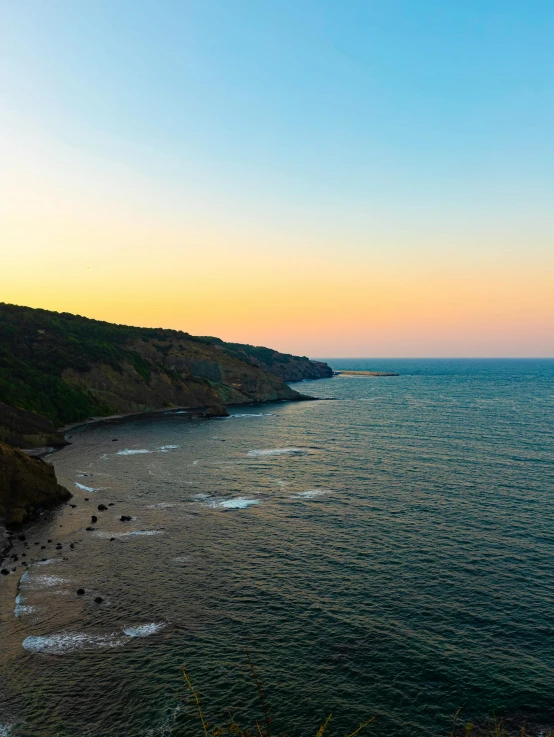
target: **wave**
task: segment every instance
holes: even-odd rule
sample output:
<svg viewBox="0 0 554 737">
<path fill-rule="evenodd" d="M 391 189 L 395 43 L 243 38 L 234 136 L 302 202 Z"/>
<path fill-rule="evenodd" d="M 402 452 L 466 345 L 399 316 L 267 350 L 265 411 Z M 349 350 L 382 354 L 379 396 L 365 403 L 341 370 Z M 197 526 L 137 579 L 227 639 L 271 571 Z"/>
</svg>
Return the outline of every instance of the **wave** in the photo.
<svg viewBox="0 0 554 737">
<path fill-rule="evenodd" d="M 147 637 L 160 631 L 167 625 L 162 622 L 154 622 L 125 628 L 120 632 L 116 632 L 101 634 L 75 633 L 65 632 L 41 636 L 29 636 L 23 641 L 22 645 L 25 650 L 32 653 L 65 654 L 85 649 L 106 649 L 124 645 L 133 639 Z"/>
<path fill-rule="evenodd" d="M 259 504 L 261 500 L 241 497 L 230 499 L 214 499 L 206 502 L 207 506 L 213 508 L 240 509 L 246 508 L 249 506 Z"/>
<path fill-rule="evenodd" d="M 291 448 L 266 449 L 258 450 L 249 450 L 247 453 L 248 456 L 276 456 L 284 454 L 296 454 L 305 453 L 306 451 L 300 448 Z"/>
<path fill-rule="evenodd" d="M 27 652 L 38 653 L 63 654 L 73 652 L 84 649 L 102 649 L 120 646 L 126 642 L 126 638 L 117 633 L 97 635 L 82 633 L 61 633 L 43 636 L 29 636 L 23 641 L 22 646 Z"/>
<path fill-rule="evenodd" d="M 112 532 L 100 530 L 94 530 L 92 534 L 96 537 L 103 539 L 117 538 L 117 539 L 135 536 L 152 536 L 164 534 L 166 533 L 162 530 L 140 530 L 121 532 Z"/>
<path fill-rule="evenodd" d="M 171 450 L 176 450 L 181 446 L 177 445 L 167 444 L 159 447 L 154 450 L 144 449 L 130 449 L 126 448 L 122 450 L 117 451 L 115 455 L 122 456 L 126 456 L 141 455 L 148 454 L 156 452 L 161 452 L 166 453 Z M 109 454 L 106 454 L 106 457 L 109 457 Z"/>
<path fill-rule="evenodd" d="M 146 637 L 157 633 L 167 626 L 165 622 L 154 622 L 151 623 L 140 625 L 133 627 L 128 627 L 123 629 L 123 633 L 128 636 L 133 638 Z"/>
<path fill-rule="evenodd" d="M 101 487 L 97 488 L 89 487 L 78 482 L 74 482 L 75 486 L 80 489 L 84 491 L 91 492 L 95 492 L 100 491 L 105 489 L 107 487 Z"/>
<path fill-rule="evenodd" d="M 125 450 L 117 451 L 116 455 L 124 455 L 122 456 L 134 455 L 147 454 L 152 452 L 152 451 L 145 449 L 123 449 Z"/>
<path fill-rule="evenodd" d="M 15 599 L 14 616 L 19 617 L 24 614 L 29 614 L 36 610 L 36 607 L 23 604 L 22 601 L 22 595 L 18 594 Z M 0 729 L 0 737 L 2 733 Z"/>
<path fill-rule="evenodd" d="M 303 491 L 291 496 L 292 499 L 310 499 L 330 493 L 330 490 L 322 489 L 314 489 L 310 490 Z"/>
<path fill-rule="evenodd" d="M 20 583 L 23 583 L 25 585 L 35 585 L 43 587 L 50 587 L 57 586 L 70 583 L 68 579 L 63 578 L 59 576 L 51 575 L 38 575 L 31 578 L 26 578 L 24 582 L 24 577 L 21 578 Z"/>
</svg>

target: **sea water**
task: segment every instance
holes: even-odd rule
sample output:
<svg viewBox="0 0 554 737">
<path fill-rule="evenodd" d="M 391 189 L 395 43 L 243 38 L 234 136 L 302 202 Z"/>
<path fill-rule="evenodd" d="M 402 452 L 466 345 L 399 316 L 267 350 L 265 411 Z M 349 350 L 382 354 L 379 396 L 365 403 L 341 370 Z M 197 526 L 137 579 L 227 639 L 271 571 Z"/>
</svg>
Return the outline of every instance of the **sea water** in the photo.
<svg viewBox="0 0 554 737">
<path fill-rule="evenodd" d="M 458 708 L 461 722 L 481 720 L 493 712 L 517 716 L 531 724 L 553 724 L 554 673 L 554 360 L 329 360 L 333 368 L 398 371 L 399 377 L 343 376 L 294 384 L 294 389 L 330 400 L 231 408 L 230 418 L 201 420 L 177 414 L 73 431 L 70 446 L 51 457 L 60 481 L 75 494 L 71 502 L 27 530 L 29 572 L 22 567 L 1 582 L 0 727 L 13 737 L 203 734 L 180 669 L 183 664 L 199 693 L 209 725 L 229 723 L 228 708 L 243 728 L 264 722 L 248 661 L 249 653 L 262 685 L 274 735 L 313 735 L 330 712 L 329 734 L 342 735 L 375 715 L 366 733 L 394 737 L 448 734 Z"/>
</svg>

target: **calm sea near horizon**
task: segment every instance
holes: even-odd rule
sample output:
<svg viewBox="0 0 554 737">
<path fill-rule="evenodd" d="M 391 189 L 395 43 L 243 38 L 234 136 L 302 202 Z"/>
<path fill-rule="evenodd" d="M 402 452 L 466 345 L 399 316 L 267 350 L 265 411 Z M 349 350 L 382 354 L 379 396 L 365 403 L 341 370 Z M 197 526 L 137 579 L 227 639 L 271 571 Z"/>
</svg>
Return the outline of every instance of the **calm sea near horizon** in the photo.
<svg viewBox="0 0 554 737">
<path fill-rule="evenodd" d="M 248 649 L 263 685 L 275 735 L 311 736 L 330 712 L 329 735 L 341 735 L 376 715 L 365 734 L 398 737 L 449 734 L 455 712 L 461 707 L 460 722 L 478 721 L 493 713 L 515 715 L 533 725 L 554 726 L 554 360 L 326 359 L 336 369 L 399 371 L 398 378 L 343 376 L 292 385 L 301 392 L 335 400 L 231 407 L 231 418 L 198 421 L 178 413 L 73 431 L 71 445 L 51 457 L 61 483 L 74 492 L 72 503 L 47 516 L 27 530 L 27 559 L 36 558 L 17 586 L 15 574 L 0 582 L 0 736 L 18 737 L 200 736 L 202 732 L 179 668 L 185 663 L 211 725 L 228 721 L 227 708 L 244 727 L 262 719 L 246 655 Z"/>
</svg>

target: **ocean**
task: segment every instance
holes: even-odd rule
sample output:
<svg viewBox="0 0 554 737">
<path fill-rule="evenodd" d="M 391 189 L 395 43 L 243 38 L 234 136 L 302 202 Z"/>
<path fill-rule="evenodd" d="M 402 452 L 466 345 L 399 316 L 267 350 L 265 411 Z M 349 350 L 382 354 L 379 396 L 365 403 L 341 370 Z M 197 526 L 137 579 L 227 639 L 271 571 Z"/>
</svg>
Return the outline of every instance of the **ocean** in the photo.
<svg viewBox="0 0 554 737">
<path fill-rule="evenodd" d="M 458 708 L 459 723 L 478 722 L 493 713 L 513 716 L 537 728 L 554 724 L 554 360 L 420 360 L 326 359 L 335 369 L 398 371 L 398 377 L 341 376 L 293 385 L 301 392 L 329 400 L 232 407 L 229 419 L 195 419 L 176 413 L 71 431 L 71 445 L 51 457 L 60 481 L 75 494 L 72 503 L 42 517 L 17 544 L 31 565 L 0 582 L 0 735 L 23 737 L 201 736 L 203 731 L 181 671 L 183 664 L 199 694 L 209 728 L 235 720 L 245 728 L 265 723 L 248 658 L 255 664 L 275 737 L 313 735 L 331 712 L 327 735 L 342 735 L 375 716 L 363 734 L 392 737 L 449 735 Z"/>
</svg>

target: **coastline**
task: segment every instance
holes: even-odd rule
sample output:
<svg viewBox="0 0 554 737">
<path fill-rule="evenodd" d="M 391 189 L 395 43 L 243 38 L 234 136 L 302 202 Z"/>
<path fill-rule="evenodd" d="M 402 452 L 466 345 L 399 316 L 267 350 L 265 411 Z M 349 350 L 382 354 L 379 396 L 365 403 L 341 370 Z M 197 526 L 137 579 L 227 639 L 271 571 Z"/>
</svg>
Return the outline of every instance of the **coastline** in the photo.
<svg viewBox="0 0 554 737">
<path fill-rule="evenodd" d="M 238 407 L 243 406 L 254 406 L 268 404 L 276 402 L 321 401 L 320 397 L 314 397 L 307 395 L 300 394 L 297 398 L 231 403 L 224 405 L 208 405 L 197 407 L 178 406 L 156 410 L 149 410 L 105 416 L 93 417 L 86 420 L 67 425 L 58 429 L 62 433 L 66 433 L 81 427 L 98 424 L 106 424 L 135 419 L 142 417 L 177 414 L 177 413 L 206 418 L 215 417 L 226 417 L 230 414 L 227 409 L 228 406 Z M 66 446 L 59 446 L 56 450 L 60 449 Z"/>
<path fill-rule="evenodd" d="M 155 410 L 148 410 L 104 416 L 94 417 L 59 428 L 59 431 L 64 434 L 73 430 L 90 425 L 116 423 L 122 421 L 134 419 L 146 416 L 152 416 L 181 413 L 191 416 L 208 417 L 225 417 L 229 414 L 225 406 L 218 407 L 213 405 L 204 405 L 206 406 L 194 407 L 179 406 Z"/>
</svg>

